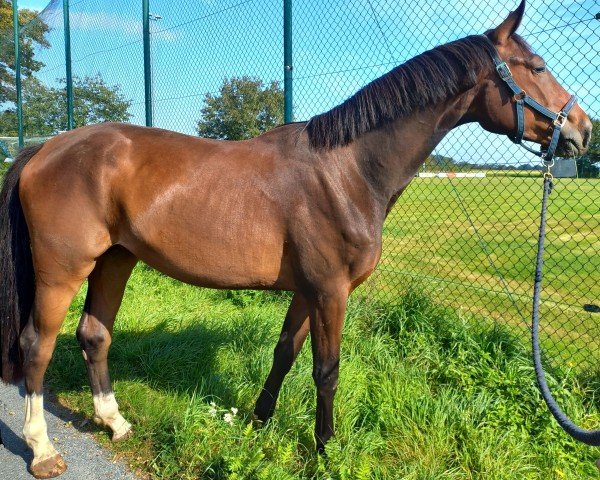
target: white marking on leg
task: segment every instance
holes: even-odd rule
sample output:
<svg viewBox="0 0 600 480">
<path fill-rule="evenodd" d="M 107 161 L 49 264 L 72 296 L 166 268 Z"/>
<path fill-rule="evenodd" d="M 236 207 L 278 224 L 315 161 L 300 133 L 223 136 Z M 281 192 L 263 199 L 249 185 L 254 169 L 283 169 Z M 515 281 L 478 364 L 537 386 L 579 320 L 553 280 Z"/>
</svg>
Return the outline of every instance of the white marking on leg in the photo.
<svg viewBox="0 0 600 480">
<path fill-rule="evenodd" d="M 23 430 L 23 434 L 27 444 L 33 450 L 34 458 L 31 465 L 34 465 L 54 456 L 58 453 L 50 441 L 47 434 L 47 425 L 44 417 L 43 402 L 43 394 L 35 394 L 25 396 L 25 422 Z"/>
<path fill-rule="evenodd" d="M 102 425 L 110 427 L 113 432 L 112 440 L 118 440 L 127 434 L 131 429 L 131 424 L 125 420 L 119 411 L 117 402 L 113 393 L 94 395 L 93 399 L 95 411 L 95 421 Z"/>
</svg>

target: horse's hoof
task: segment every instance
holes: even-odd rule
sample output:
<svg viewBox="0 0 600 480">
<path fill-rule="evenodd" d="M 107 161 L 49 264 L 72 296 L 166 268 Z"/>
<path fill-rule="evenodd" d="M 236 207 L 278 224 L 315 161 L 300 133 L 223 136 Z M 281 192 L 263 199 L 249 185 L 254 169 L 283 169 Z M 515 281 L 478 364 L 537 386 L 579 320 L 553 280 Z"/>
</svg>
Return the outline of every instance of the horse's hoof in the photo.
<svg viewBox="0 0 600 480">
<path fill-rule="evenodd" d="M 113 444 L 114 443 L 122 442 L 127 440 L 133 436 L 133 427 L 128 427 L 130 428 L 123 433 L 116 434 L 118 433 L 113 433 L 112 440 Z"/>
<path fill-rule="evenodd" d="M 43 479 L 53 478 L 62 474 L 67 468 L 67 466 L 60 454 L 56 454 L 56 455 L 36 463 L 32 463 L 29 469 L 31 474 L 36 478 Z"/>
<path fill-rule="evenodd" d="M 260 419 L 258 415 L 256 413 L 252 413 L 251 418 L 252 425 L 259 426 L 264 424 L 264 421 Z"/>
<path fill-rule="evenodd" d="M 256 413 L 253 413 L 251 417 L 251 422 L 253 426 L 255 429 L 259 429 L 263 427 L 269 422 L 271 417 L 269 416 L 265 418 L 263 418 L 259 417 Z"/>
</svg>

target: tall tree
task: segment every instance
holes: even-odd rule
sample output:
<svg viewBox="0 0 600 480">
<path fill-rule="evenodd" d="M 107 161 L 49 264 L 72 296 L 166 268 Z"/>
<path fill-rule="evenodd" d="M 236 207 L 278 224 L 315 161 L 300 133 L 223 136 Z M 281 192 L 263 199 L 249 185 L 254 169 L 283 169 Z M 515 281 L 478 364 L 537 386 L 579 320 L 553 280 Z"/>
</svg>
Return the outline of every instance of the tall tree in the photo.
<svg viewBox="0 0 600 480">
<path fill-rule="evenodd" d="M 132 101 L 126 99 L 122 93 L 119 85 L 107 85 L 99 73 L 94 76 L 75 77 L 73 79 L 74 115 L 74 126 L 78 127 L 90 124 L 111 121 L 117 121 L 121 122 L 128 121 L 132 115 L 127 111 Z M 66 99 L 65 88 L 59 90 L 61 94 L 61 102 L 64 102 L 64 108 L 60 108 L 64 115 L 60 121 L 66 126 Z M 63 79 L 61 83 L 65 84 L 67 82 Z"/>
<path fill-rule="evenodd" d="M 592 135 L 590 142 L 589 149 L 587 153 L 577 159 L 578 176 L 585 178 L 596 178 L 600 177 L 600 119 L 593 119 L 592 122 L 593 126 Z"/>
<path fill-rule="evenodd" d="M 0 0 L 0 104 L 9 101 L 16 102 L 15 83 L 15 56 L 13 34 L 12 2 L 8 0 Z M 34 59 L 35 48 L 49 48 L 50 44 L 45 36 L 49 29 L 48 25 L 38 17 L 37 12 L 25 9 L 20 9 L 18 14 L 19 18 L 19 25 L 28 27 L 21 29 L 20 40 L 21 66 L 22 75 L 26 77 L 37 71 L 45 65 L 41 62 Z"/>
<path fill-rule="evenodd" d="M 108 86 L 102 78 L 99 74 L 92 77 L 73 77 L 74 110 L 74 125 L 78 127 L 93 123 L 109 121 L 127 121 L 132 117 L 128 111 L 131 101 L 126 99 L 121 92 L 119 86 Z M 30 77 L 24 80 L 23 112 L 24 120 L 24 128 L 27 135 L 43 136 L 52 135 L 67 128 L 66 99 L 66 93 L 64 88 L 49 88 L 34 77 Z M 16 136 L 16 112 L 14 108 L 0 112 L 0 136 Z M 61 83 L 65 83 L 64 78 Z"/>
<path fill-rule="evenodd" d="M 264 85 L 261 79 L 245 76 L 225 79 L 218 95 L 207 93 L 204 100 L 204 106 L 201 111 L 202 117 L 198 122 L 197 131 L 200 136 L 218 139 L 240 140 L 254 137 L 274 127 L 283 123 L 283 114 L 284 94 L 277 81 L 273 81 L 268 85 Z"/>
</svg>

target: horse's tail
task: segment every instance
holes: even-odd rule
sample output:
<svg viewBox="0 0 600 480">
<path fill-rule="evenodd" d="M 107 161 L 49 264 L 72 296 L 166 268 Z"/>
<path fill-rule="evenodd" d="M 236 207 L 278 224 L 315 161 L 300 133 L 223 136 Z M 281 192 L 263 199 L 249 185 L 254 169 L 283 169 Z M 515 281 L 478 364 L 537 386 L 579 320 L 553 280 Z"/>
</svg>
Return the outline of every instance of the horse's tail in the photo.
<svg viewBox="0 0 600 480">
<path fill-rule="evenodd" d="M 29 233 L 19 198 L 19 180 L 22 170 L 31 158 L 41 149 L 42 144 L 22 149 L 5 175 L 0 196 L 0 378 L 6 383 L 16 383 L 23 377 L 22 364 L 19 351 L 19 336 L 28 319 L 33 302 L 35 285 Z"/>
</svg>

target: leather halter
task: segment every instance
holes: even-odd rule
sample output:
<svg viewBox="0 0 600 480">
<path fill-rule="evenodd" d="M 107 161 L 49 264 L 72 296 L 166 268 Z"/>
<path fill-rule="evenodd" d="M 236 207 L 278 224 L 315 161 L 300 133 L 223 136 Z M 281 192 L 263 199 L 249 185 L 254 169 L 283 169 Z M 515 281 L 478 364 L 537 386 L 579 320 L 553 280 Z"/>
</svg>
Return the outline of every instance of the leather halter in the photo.
<svg viewBox="0 0 600 480">
<path fill-rule="evenodd" d="M 567 119 L 569 113 L 577 101 L 576 96 L 572 95 L 561 111 L 557 113 L 545 107 L 531 97 L 522 89 L 515 82 L 510 69 L 506 62 L 501 59 L 495 47 L 491 41 L 486 35 L 482 35 L 489 43 L 492 47 L 491 55 L 497 71 L 501 78 L 506 84 L 512 92 L 516 107 L 517 125 L 517 131 L 514 137 L 509 137 L 516 144 L 521 146 L 530 152 L 540 157 L 546 162 L 551 162 L 558 144 L 561 130 Z M 549 118 L 554 126 L 551 140 L 547 148 L 539 151 L 533 149 L 527 146 L 522 143 L 524 133 L 525 123 L 524 109 L 526 104 L 541 114 Z"/>
</svg>

